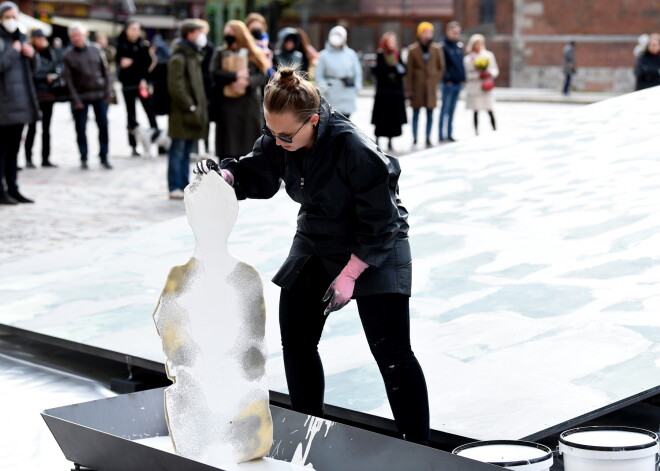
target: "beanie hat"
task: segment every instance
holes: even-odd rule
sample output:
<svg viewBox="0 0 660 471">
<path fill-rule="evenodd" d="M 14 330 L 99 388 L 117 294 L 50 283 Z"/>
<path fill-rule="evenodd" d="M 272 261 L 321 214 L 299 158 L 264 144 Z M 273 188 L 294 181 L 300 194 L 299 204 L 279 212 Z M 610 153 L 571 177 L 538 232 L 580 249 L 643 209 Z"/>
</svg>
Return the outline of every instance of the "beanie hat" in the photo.
<svg viewBox="0 0 660 471">
<path fill-rule="evenodd" d="M 5 2 L 0 3 L 0 17 L 6 11 L 12 8 L 16 10 L 18 12 L 20 11 L 17 5 L 13 2 L 9 1 L 5 1 Z"/>
<path fill-rule="evenodd" d="M 417 37 L 421 36 L 425 30 L 429 29 L 433 32 L 434 31 L 434 27 L 431 23 L 427 22 L 422 22 L 418 25 L 417 30 Z"/>
<path fill-rule="evenodd" d="M 179 28 L 180 35 L 182 39 L 186 39 L 188 34 L 198 30 L 203 29 L 203 24 L 195 19 L 184 19 L 180 25 Z"/>
</svg>

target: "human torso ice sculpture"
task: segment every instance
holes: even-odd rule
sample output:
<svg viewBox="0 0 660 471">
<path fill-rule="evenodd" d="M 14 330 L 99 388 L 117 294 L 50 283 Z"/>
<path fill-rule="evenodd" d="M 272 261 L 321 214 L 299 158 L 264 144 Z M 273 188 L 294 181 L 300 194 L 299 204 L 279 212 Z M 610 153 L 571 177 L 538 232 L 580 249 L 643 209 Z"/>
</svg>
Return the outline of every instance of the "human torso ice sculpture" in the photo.
<svg viewBox="0 0 660 471">
<path fill-rule="evenodd" d="M 154 313 L 154 319 L 167 359 L 167 374 L 174 383 L 165 390 L 165 406 L 170 434 L 177 454 L 214 466 L 223 467 L 267 455 L 272 443 L 272 423 L 265 372 L 265 309 L 262 284 L 256 269 L 233 258 L 227 251 L 227 239 L 237 217 L 238 204 L 233 190 L 216 172 L 198 176 L 185 190 L 186 213 L 196 241 L 194 255 L 186 265 L 173 267 Z"/>
</svg>

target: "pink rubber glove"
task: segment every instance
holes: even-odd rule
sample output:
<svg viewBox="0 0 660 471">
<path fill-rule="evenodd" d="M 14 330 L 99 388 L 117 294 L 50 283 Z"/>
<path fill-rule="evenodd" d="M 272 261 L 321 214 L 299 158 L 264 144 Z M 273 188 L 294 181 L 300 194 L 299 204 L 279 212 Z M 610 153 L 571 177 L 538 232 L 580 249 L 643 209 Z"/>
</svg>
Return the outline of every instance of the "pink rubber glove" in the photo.
<svg viewBox="0 0 660 471">
<path fill-rule="evenodd" d="M 330 285 L 323 298 L 324 302 L 329 301 L 324 313 L 326 316 L 331 312 L 339 310 L 349 303 L 353 294 L 356 280 L 369 265 L 364 262 L 354 254 L 351 254 L 351 258 L 345 267 Z"/>
</svg>

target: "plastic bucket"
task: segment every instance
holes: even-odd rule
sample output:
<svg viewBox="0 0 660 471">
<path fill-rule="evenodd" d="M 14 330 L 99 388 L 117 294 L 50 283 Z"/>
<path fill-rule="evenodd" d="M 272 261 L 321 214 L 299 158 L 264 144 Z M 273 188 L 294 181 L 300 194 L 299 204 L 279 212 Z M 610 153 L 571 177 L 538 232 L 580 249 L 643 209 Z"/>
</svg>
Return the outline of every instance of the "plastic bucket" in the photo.
<svg viewBox="0 0 660 471">
<path fill-rule="evenodd" d="M 563 432 L 559 439 L 559 453 L 563 455 L 565 471 L 656 471 L 656 456 L 659 450 L 658 435 L 647 430 L 629 427 L 599 426 L 571 429 Z"/>
<path fill-rule="evenodd" d="M 491 441 L 483 441 L 470 443 L 457 447 L 451 453 L 464 457 L 518 471 L 548 471 L 553 463 L 552 451 L 547 447 L 543 445 L 531 442 L 511 440 L 495 440 Z"/>
</svg>

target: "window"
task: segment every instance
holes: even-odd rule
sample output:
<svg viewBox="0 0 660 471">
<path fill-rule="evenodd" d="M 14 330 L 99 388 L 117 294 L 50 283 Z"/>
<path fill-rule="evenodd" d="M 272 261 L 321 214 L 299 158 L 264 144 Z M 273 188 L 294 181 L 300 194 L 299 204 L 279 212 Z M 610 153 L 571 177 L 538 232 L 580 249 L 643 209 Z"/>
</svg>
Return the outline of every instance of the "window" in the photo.
<svg viewBox="0 0 660 471">
<path fill-rule="evenodd" d="M 480 5 L 480 24 L 493 24 L 495 21 L 495 0 L 481 0 Z"/>
</svg>

